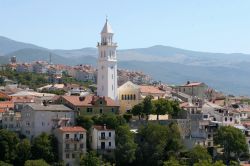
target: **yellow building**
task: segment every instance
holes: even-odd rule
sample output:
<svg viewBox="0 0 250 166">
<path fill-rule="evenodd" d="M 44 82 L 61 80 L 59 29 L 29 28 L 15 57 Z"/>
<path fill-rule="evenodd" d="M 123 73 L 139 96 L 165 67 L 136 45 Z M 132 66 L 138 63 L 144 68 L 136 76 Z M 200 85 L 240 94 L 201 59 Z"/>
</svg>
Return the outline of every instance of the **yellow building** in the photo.
<svg viewBox="0 0 250 166">
<path fill-rule="evenodd" d="M 122 85 L 118 88 L 118 92 L 119 96 L 118 95 L 120 107 L 120 112 L 123 113 L 129 112 L 133 107 L 135 105 L 139 103 L 140 97 L 139 99 L 140 95 L 139 90 L 140 90 L 138 85 L 134 84 L 130 81 L 128 81 Z"/>
<path fill-rule="evenodd" d="M 160 90 L 159 88 L 155 86 L 137 85 L 131 82 L 132 81 L 128 81 L 122 85 L 118 88 L 118 92 L 119 96 L 118 95 L 120 107 L 120 112 L 123 113 L 130 112 L 134 105 L 138 104 L 138 103 L 142 102 L 145 97 L 150 95 L 154 97 L 154 99 L 164 98 L 165 96 L 165 91 Z"/>
</svg>

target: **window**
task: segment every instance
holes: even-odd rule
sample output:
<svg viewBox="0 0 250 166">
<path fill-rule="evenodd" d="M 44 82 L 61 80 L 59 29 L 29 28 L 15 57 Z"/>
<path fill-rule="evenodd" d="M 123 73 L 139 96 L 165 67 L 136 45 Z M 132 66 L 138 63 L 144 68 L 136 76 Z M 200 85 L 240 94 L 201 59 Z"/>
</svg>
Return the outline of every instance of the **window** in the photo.
<svg viewBox="0 0 250 166">
<path fill-rule="evenodd" d="M 111 110 L 113 113 L 115 111 L 113 107 Z"/>
<path fill-rule="evenodd" d="M 75 154 L 73 152 L 72 154 L 72 158 L 75 158 Z"/>
<path fill-rule="evenodd" d="M 133 95 L 131 93 L 130 98 L 130 100 L 133 100 Z"/>
<path fill-rule="evenodd" d="M 114 76 L 112 73 L 112 80 Z"/>
<path fill-rule="evenodd" d="M 87 112 L 92 112 L 92 108 L 87 108 Z"/>
<path fill-rule="evenodd" d="M 65 145 L 66 149 L 69 149 L 71 147 L 69 146 L 71 145 L 67 144 Z"/>
<path fill-rule="evenodd" d="M 114 90 L 114 86 L 112 84 L 112 90 Z"/>
<path fill-rule="evenodd" d="M 67 139 L 69 139 L 69 134 L 66 134 L 65 137 Z"/>
<path fill-rule="evenodd" d="M 227 117 L 225 117 L 225 121 L 227 121 Z"/>
<path fill-rule="evenodd" d="M 230 117 L 230 121 L 232 121 L 232 117 Z"/>
<path fill-rule="evenodd" d="M 83 149 L 84 148 L 83 144 L 80 144 L 80 149 Z"/>
<path fill-rule="evenodd" d="M 46 125 L 44 124 L 46 123 L 42 122 L 42 126 Z"/>
<path fill-rule="evenodd" d="M 124 95 L 122 95 L 122 100 L 124 100 Z"/>
<path fill-rule="evenodd" d="M 80 134 L 80 139 L 83 139 L 83 134 Z"/>
<path fill-rule="evenodd" d="M 109 142 L 109 146 L 111 146 L 111 142 Z"/>
<path fill-rule="evenodd" d="M 26 130 L 26 134 L 28 134 L 29 136 L 30 132 L 29 130 L 28 130 Z"/>
<path fill-rule="evenodd" d="M 74 150 L 77 150 L 77 144 L 74 144 Z"/>
<path fill-rule="evenodd" d="M 104 110 L 100 109 L 100 113 L 104 112 L 102 111 Z"/>
<path fill-rule="evenodd" d="M 30 124 L 27 120 L 26 125 L 26 126 L 30 126 Z"/>
<path fill-rule="evenodd" d="M 134 100 L 136 100 L 136 95 L 134 93 Z"/>
<path fill-rule="evenodd" d="M 104 104 L 102 103 L 104 102 L 100 101 L 100 105 Z"/>
<path fill-rule="evenodd" d="M 109 132 L 109 137 L 111 137 L 111 132 Z"/>
<path fill-rule="evenodd" d="M 105 132 L 101 132 L 101 139 L 105 139 Z"/>
<path fill-rule="evenodd" d="M 69 158 L 69 154 L 67 152 L 66 155 L 65 155 L 67 159 Z"/>
</svg>

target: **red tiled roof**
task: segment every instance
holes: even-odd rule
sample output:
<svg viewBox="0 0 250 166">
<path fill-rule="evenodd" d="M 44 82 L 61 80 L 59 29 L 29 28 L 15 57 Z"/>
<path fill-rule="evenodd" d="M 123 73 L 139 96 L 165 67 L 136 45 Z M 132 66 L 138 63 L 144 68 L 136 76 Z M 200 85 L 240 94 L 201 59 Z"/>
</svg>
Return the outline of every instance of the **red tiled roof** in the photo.
<svg viewBox="0 0 250 166">
<path fill-rule="evenodd" d="M 95 128 L 97 130 L 114 130 L 107 127 L 105 128 L 104 126 L 98 125 L 94 125 L 93 128 Z"/>
<path fill-rule="evenodd" d="M 6 99 L 10 99 L 10 97 L 5 93 L 1 91 L 0 92 L 0 98 Z"/>
<path fill-rule="evenodd" d="M 11 99 L 12 102 L 17 103 L 33 103 L 34 101 L 34 97 L 32 96 L 23 96 L 25 97 L 21 96 L 12 96 Z"/>
<path fill-rule="evenodd" d="M 14 108 L 14 102 L 10 101 L 4 101 L 0 102 L 0 108 Z"/>
<path fill-rule="evenodd" d="M 163 94 L 165 93 L 165 92 L 161 90 L 157 87 L 153 86 L 140 85 L 139 88 L 140 88 L 140 92 L 143 93 L 160 94 L 158 93 Z"/>
<path fill-rule="evenodd" d="M 59 130 L 65 132 L 86 132 L 86 129 L 82 128 L 84 127 L 78 126 L 74 126 L 72 127 L 60 127 Z"/>
<path fill-rule="evenodd" d="M 0 109 L 0 113 L 4 113 L 5 111 L 6 110 Z"/>
<path fill-rule="evenodd" d="M 70 103 L 75 106 L 92 106 L 94 103 L 95 102 L 100 98 L 102 98 L 99 96 L 94 96 L 90 95 L 83 97 L 83 98 L 81 101 L 79 96 L 61 96 Z M 101 97 L 107 102 L 107 105 L 105 106 L 119 106 L 115 101 L 108 97 Z"/>
</svg>

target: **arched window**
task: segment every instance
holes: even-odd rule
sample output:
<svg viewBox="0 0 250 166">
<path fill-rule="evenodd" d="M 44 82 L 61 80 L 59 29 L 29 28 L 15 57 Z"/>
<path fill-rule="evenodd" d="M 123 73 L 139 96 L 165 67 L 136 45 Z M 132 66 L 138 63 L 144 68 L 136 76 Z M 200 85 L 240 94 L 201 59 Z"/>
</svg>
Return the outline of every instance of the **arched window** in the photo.
<svg viewBox="0 0 250 166">
<path fill-rule="evenodd" d="M 124 95 L 122 93 L 122 100 L 124 100 Z"/>
<path fill-rule="evenodd" d="M 127 95 L 125 95 L 125 100 L 127 100 Z"/>
<path fill-rule="evenodd" d="M 136 95 L 134 93 L 134 100 L 136 100 Z"/>
<path fill-rule="evenodd" d="M 130 100 L 133 100 L 133 95 L 131 93 L 130 98 Z"/>
</svg>

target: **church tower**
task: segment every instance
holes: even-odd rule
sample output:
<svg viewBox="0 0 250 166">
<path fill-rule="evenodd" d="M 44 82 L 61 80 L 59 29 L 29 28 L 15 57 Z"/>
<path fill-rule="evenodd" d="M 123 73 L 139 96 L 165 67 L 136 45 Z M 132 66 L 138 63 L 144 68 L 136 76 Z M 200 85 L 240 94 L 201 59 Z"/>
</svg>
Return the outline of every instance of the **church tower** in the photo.
<svg viewBox="0 0 250 166">
<path fill-rule="evenodd" d="M 101 32 L 101 42 L 98 42 L 97 46 L 98 48 L 99 53 L 98 60 L 98 64 L 97 85 L 97 95 L 100 96 L 104 96 L 112 98 L 112 99 L 117 101 L 118 100 L 117 79 L 117 63 L 116 50 L 117 44 L 113 42 L 113 34 L 114 34 L 110 25 L 107 20 L 107 18 L 104 26 Z"/>
</svg>

